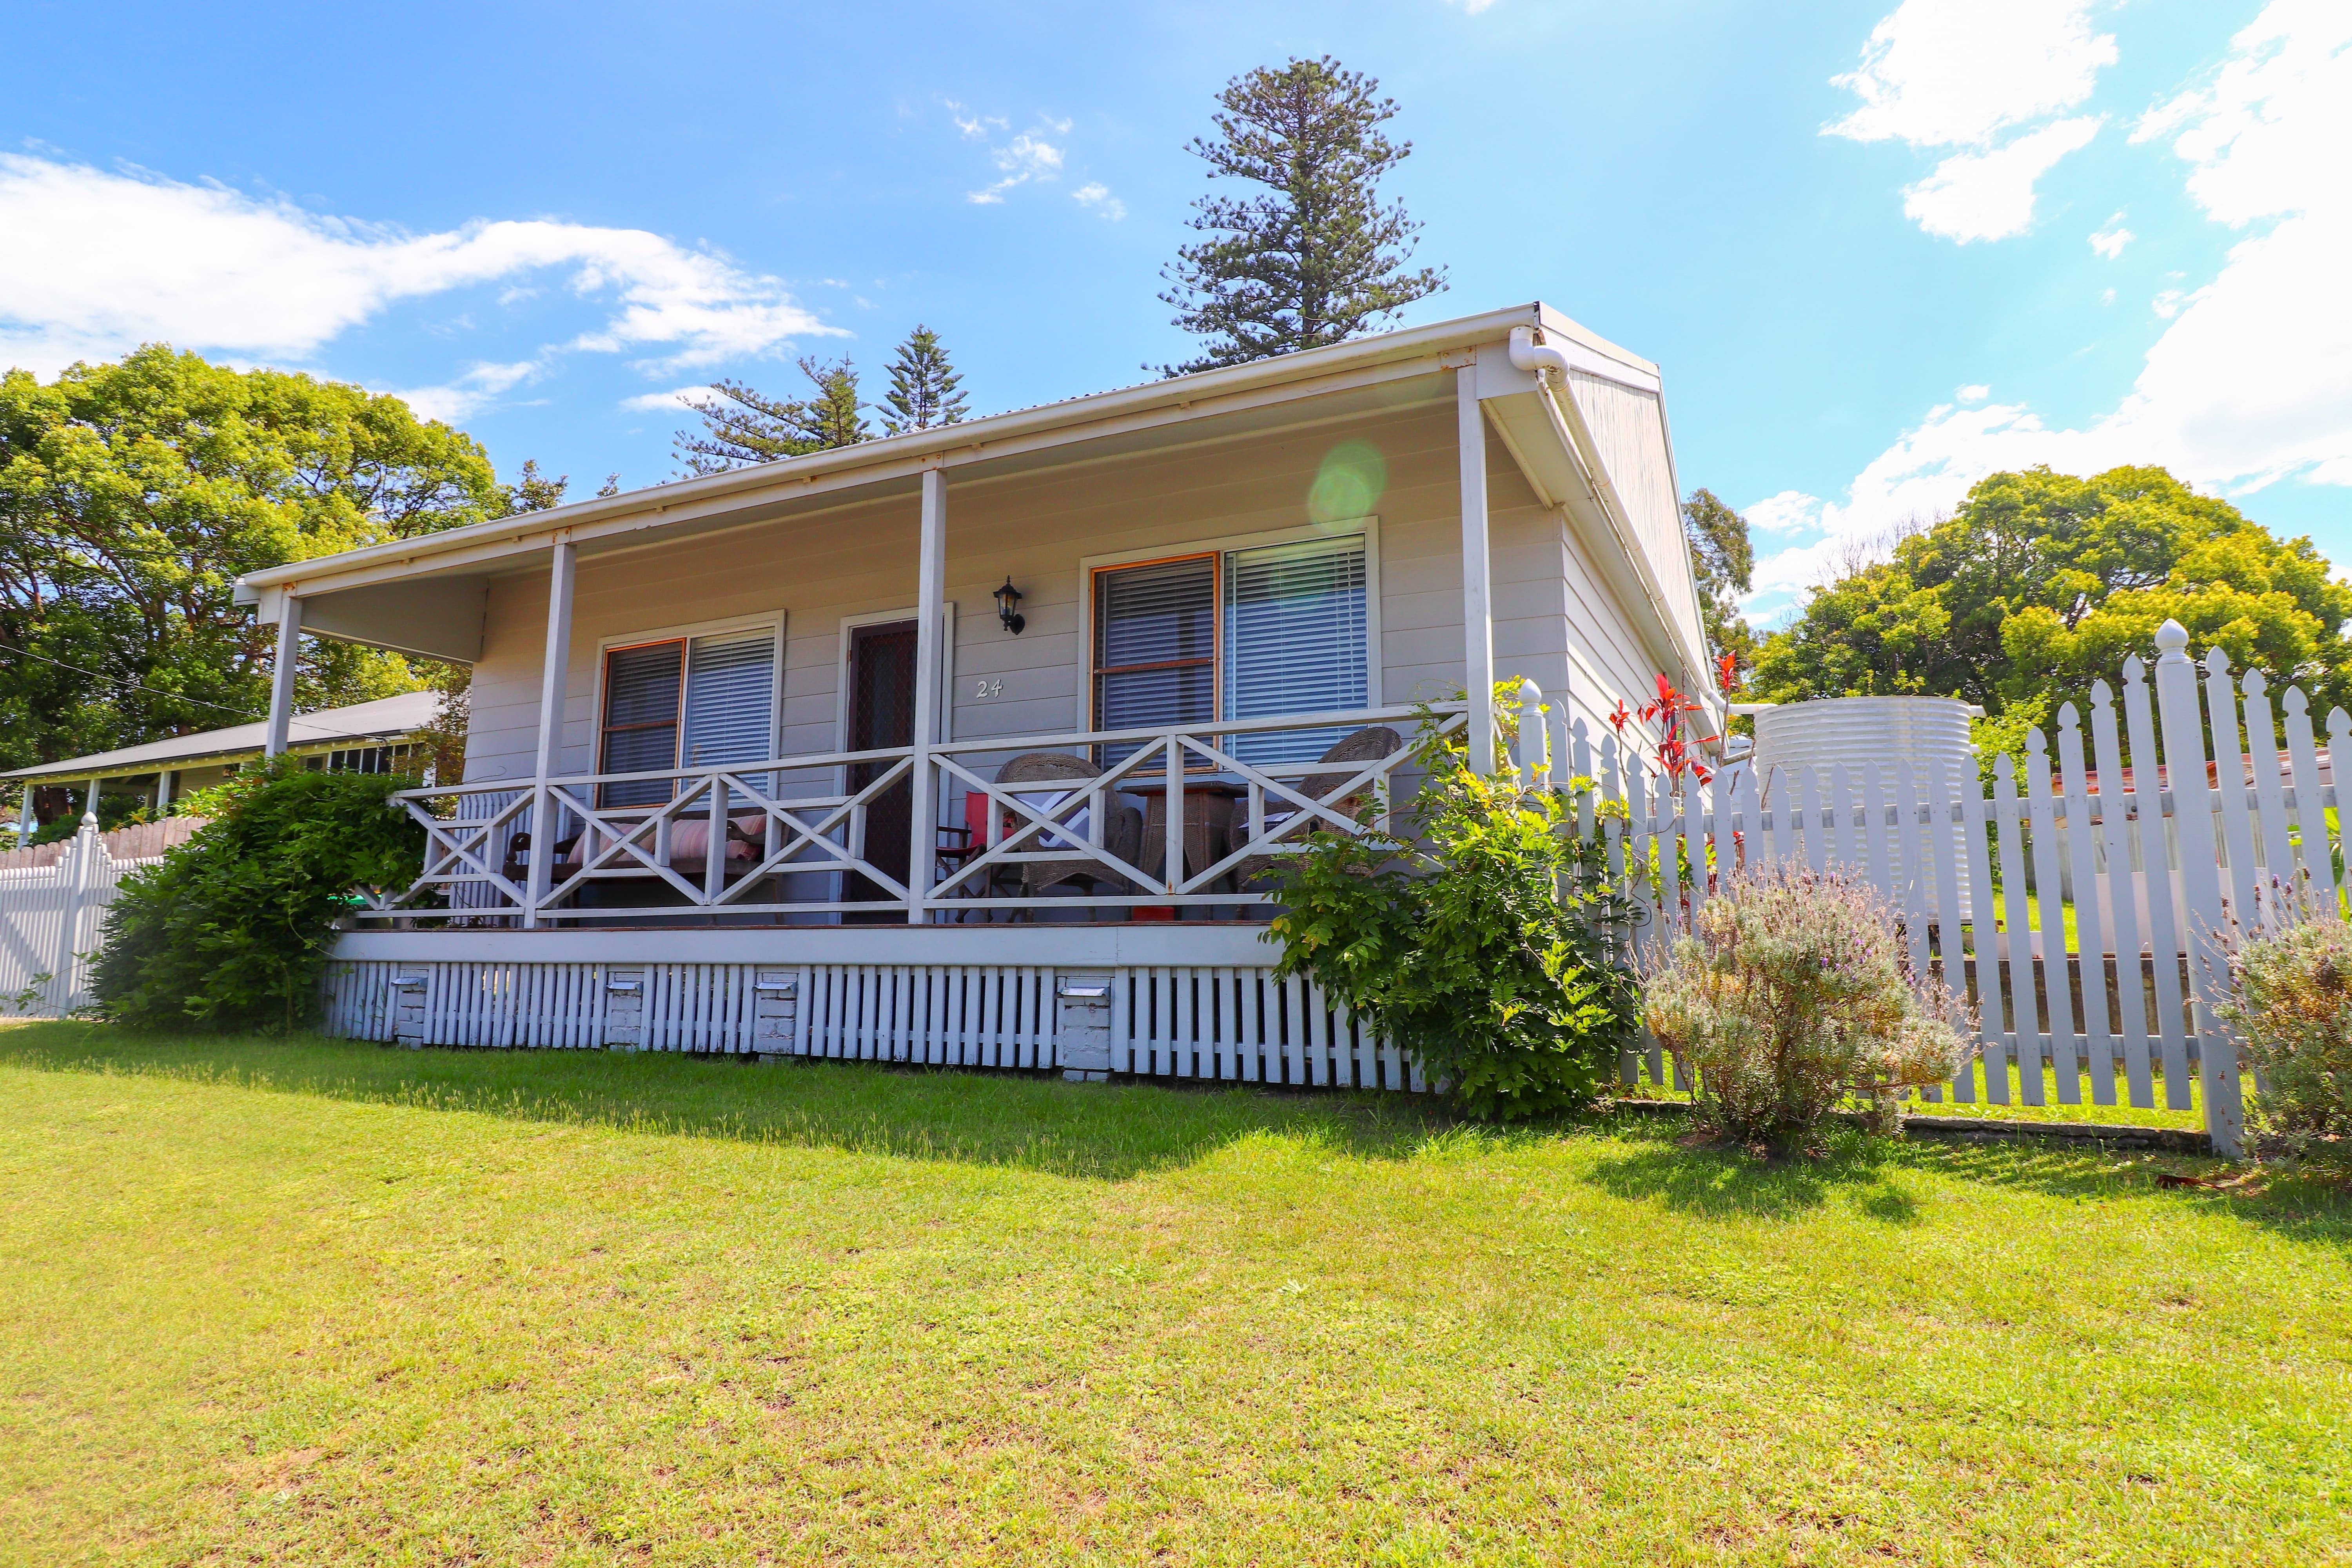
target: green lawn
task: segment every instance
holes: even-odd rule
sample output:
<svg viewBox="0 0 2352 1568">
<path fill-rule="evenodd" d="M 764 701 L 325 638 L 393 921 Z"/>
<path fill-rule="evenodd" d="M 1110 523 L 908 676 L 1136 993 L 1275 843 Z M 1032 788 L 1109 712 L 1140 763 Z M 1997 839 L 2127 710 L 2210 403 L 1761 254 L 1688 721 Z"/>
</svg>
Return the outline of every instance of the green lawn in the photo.
<svg viewBox="0 0 2352 1568">
<path fill-rule="evenodd" d="M 1503 1133 L 1454 1128 L 1405 1100 L 1071 1085 L 1042 1079 L 585 1054 L 409 1053 L 341 1043 L 145 1042 L 87 1025 L 0 1029 L 0 1560 L 21 1563 L 2345 1563 L 2352 1552 L 2352 1200 L 2284 1178 L 2259 1191 L 2158 1190 L 2154 1175 L 2200 1163 L 2017 1147 L 1844 1142 L 1818 1167 L 1680 1148 L 1654 1120 Z"/>
</svg>

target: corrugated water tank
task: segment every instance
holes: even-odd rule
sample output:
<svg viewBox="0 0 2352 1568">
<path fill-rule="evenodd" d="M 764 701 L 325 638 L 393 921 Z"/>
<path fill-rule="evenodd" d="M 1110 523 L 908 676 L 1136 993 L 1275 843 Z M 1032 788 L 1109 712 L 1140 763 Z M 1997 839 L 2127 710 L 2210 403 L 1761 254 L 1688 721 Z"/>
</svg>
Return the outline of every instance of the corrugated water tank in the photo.
<svg viewBox="0 0 2352 1568">
<path fill-rule="evenodd" d="M 1907 763 L 1922 795 L 1930 772 L 1938 775 L 1948 801 L 1961 780 L 1972 778 L 1978 767 L 1969 723 L 1976 709 L 1956 699 L 1927 697 L 1856 697 L 1812 700 L 1752 710 L 1757 734 L 1753 767 L 1768 809 L 1781 809 L 1792 805 L 1791 785 L 1800 770 L 1813 769 L 1816 788 L 1826 803 L 1834 766 L 1845 767 L 1851 805 L 1858 807 L 1866 766 L 1877 765 L 1882 789 L 1891 794 L 1898 764 Z M 1970 913 L 1964 841 L 1954 827 L 1960 910 L 1964 919 Z M 1925 868 L 1932 886 L 1934 867 Z"/>
</svg>

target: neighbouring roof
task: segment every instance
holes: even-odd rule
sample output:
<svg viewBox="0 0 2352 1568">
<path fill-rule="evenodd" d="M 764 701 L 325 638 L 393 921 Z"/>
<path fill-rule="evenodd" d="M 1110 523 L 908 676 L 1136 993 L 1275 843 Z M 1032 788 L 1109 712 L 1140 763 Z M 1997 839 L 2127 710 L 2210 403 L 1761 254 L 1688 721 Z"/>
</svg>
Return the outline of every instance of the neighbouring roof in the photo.
<svg viewBox="0 0 2352 1568">
<path fill-rule="evenodd" d="M 257 721 L 37 765 L 0 774 L 0 779 L 36 782 L 82 782 L 93 777 L 173 769 L 261 754 L 267 744 L 268 722 Z M 290 743 L 297 751 L 360 743 L 385 743 L 408 738 L 430 722 L 439 699 L 437 691 L 421 690 L 336 709 L 295 715 L 290 723 Z"/>
</svg>

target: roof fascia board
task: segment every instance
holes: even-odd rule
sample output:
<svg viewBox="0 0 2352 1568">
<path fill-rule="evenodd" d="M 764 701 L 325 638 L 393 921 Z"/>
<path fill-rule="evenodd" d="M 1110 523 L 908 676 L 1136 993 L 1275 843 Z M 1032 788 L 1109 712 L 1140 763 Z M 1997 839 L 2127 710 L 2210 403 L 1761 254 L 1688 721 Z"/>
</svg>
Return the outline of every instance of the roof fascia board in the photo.
<svg viewBox="0 0 2352 1568">
<path fill-rule="evenodd" d="M 264 742 L 257 742 L 139 760 L 77 766 L 73 759 L 0 774 L 0 781 L 41 784 L 85 783 L 92 779 L 110 779 L 152 774 L 161 771 L 184 771 L 222 762 L 261 756 L 266 749 Z M 288 752 L 294 755 L 323 754 L 361 745 L 413 744 L 422 731 L 409 729 L 352 733 L 289 742 Z"/>
</svg>

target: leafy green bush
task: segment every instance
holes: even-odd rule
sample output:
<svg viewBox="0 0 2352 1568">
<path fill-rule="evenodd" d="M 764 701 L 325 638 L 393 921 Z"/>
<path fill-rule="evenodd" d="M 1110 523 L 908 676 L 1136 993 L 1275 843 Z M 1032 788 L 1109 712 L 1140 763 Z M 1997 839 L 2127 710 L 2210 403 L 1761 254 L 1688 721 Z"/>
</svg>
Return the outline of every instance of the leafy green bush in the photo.
<svg viewBox="0 0 2352 1568">
<path fill-rule="evenodd" d="M 97 1006 L 104 1016 L 142 1027 L 236 1032 L 291 1031 L 309 1020 L 337 917 L 347 911 L 355 887 L 405 888 L 419 871 L 425 830 L 387 796 L 415 782 L 404 776 L 308 771 L 293 758 L 242 773 L 219 794 L 218 816 L 156 865 L 124 882 L 108 913 L 104 943 L 91 979 Z"/>
<path fill-rule="evenodd" d="M 1283 946 L 1276 974 L 1307 976 L 1402 1049 L 1467 1113 L 1505 1121 L 1582 1108 L 1603 1089 L 1630 1036 L 1632 985 L 1609 952 L 1601 929 L 1622 914 L 1575 832 L 1575 795 L 1529 788 L 1510 770 L 1487 778 L 1470 772 L 1465 750 L 1425 720 L 1416 754 L 1426 779 L 1405 816 L 1413 837 L 1318 831 L 1274 873 L 1276 897 L 1285 907 L 1266 936 Z"/>
<path fill-rule="evenodd" d="M 2250 1120 L 2264 1141 L 2296 1157 L 2352 1164 L 2352 931 L 2329 910 L 2305 910 L 2299 918 L 2252 938 L 2234 938 L 2228 946 L 2228 987 L 2216 1011 L 2237 1038 L 2246 1060 L 2262 1073 L 2262 1083 L 2250 1106 Z"/>
<path fill-rule="evenodd" d="M 1876 889 L 1845 872 L 1819 872 L 1799 866 L 1762 863 L 1732 874 L 1694 918 L 1695 934 L 1679 938 L 1644 980 L 1643 1016 L 1651 1034 L 1696 1076 L 1702 1109 L 1719 1132 L 1745 1142 L 1808 1143 L 1821 1118 L 1849 1093 L 1870 1100 L 1879 1131 L 1898 1126 L 1903 1090 L 1950 1079 L 1967 1059 L 1969 1047 L 1950 1021 L 1957 1010 L 1941 984 L 1910 974 L 1895 909 Z"/>
</svg>

